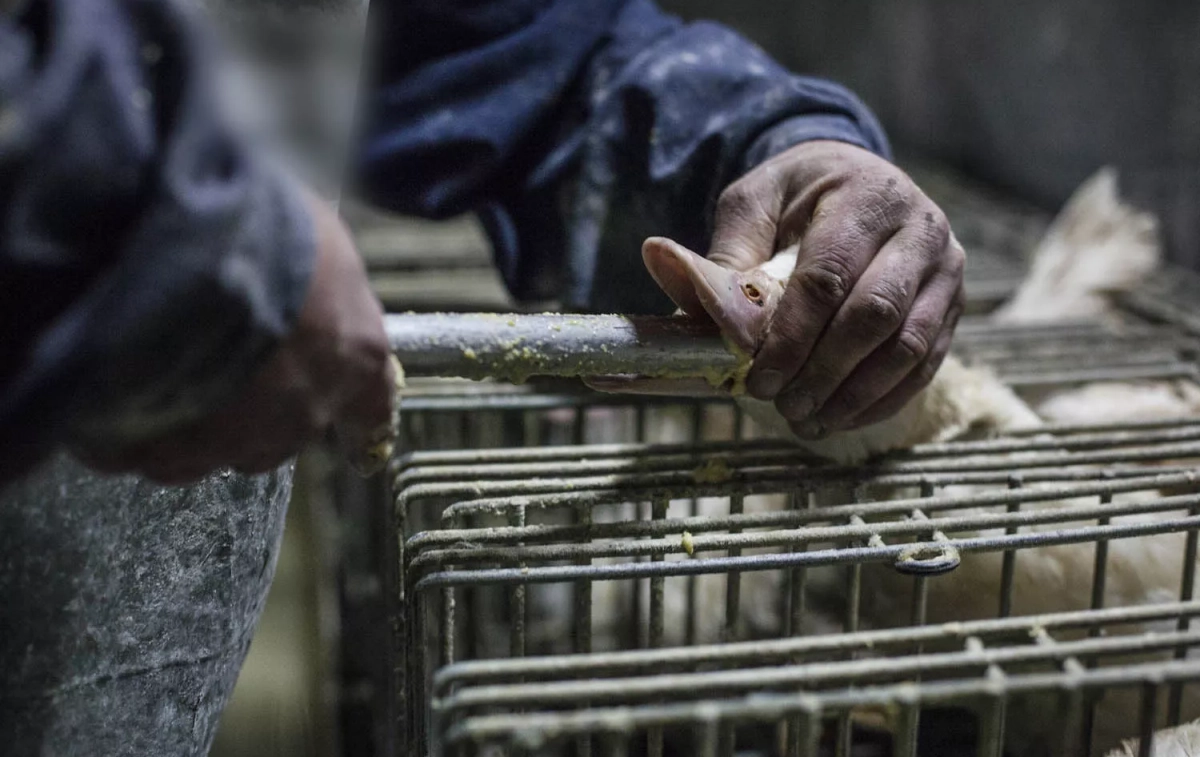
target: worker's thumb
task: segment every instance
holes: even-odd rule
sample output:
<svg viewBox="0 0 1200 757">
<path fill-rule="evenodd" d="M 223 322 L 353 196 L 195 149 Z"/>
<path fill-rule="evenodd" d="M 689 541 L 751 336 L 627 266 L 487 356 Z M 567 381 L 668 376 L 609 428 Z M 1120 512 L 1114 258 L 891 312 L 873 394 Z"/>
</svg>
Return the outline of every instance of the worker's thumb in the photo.
<svg viewBox="0 0 1200 757">
<path fill-rule="evenodd" d="M 709 260 L 730 269 L 744 272 L 769 260 L 777 250 L 778 223 L 782 209 L 782 194 L 773 184 L 773 173 L 754 172 L 728 187 L 719 197 L 716 206 L 712 239 L 707 256 Z"/>
</svg>

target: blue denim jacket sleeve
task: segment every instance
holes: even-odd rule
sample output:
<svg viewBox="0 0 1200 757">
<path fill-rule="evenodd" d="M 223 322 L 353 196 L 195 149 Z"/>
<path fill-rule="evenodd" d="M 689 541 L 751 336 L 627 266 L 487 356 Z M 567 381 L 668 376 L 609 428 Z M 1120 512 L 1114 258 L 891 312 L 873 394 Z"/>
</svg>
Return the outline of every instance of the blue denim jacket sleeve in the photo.
<svg viewBox="0 0 1200 757">
<path fill-rule="evenodd" d="M 406 213 L 439 218 L 469 210 L 479 213 L 493 242 L 498 265 L 512 293 L 525 300 L 558 299 L 574 310 L 656 311 L 670 308 L 641 265 L 640 244 L 647 235 L 668 235 L 693 248 L 706 250 L 715 198 L 737 176 L 773 154 L 806 140 L 833 138 L 888 155 L 887 141 L 872 114 L 851 94 L 835 84 L 790 73 L 749 42 L 721 26 L 709 23 L 683 24 L 646 0 L 373 0 L 373 11 L 379 50 L 359 174 L 366 195 L 379 204 Z"/>
<path fill-rule="evenodd" d="M 292 326 L 306 292 L 313 259 L 312 229 L 301 199 L 282 176 L 255 161 L 223 127 L 205 76 L 204 55 L 191 23 L 167 0 L 30 0 L 21 16 L 0 16 L 0 483 L 33 462 L 53 445 L 82 435 L 119 442 L 188 421 L 226 397 Z"/>
</svg>

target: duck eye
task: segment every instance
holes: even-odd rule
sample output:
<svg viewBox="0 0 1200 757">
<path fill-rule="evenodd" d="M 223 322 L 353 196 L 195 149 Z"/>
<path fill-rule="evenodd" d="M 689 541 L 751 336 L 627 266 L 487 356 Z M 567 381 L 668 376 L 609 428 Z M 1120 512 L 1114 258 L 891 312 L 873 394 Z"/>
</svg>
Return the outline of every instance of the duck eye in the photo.
<svg viewBox="0 0 1200 757">
<path fill-rule="evenodd" d="M 752 283 L 746 283 L 742 285 L 742 290 L 744 294 L 748 299 L 756 304 L 761 305 L 763 304 L 763 295 L 760 289 Z"/>
</svg>

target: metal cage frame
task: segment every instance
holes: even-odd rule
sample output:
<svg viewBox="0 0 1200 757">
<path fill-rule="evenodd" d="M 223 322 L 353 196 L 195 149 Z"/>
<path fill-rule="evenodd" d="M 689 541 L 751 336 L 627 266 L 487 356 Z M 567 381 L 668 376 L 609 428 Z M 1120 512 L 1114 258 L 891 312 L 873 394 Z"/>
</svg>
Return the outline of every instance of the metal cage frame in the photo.
<svg viewBox="0 0 1200 757">
<path fill-rule="evenodd" d="M 893 754 L 918 754 L 918 731 L 930 707 L 958 704 L 974 710 L 980 727 L 976 754 L 1001 755 L 1007 712 L 1015 697 L 1053 695 L 1062 718 L 1061 753 L 1088 753 L 1097 696 L 1118 686 L 1139 691 L 1138 753 L 1150 755 L 1153 729 L 1178 718 L 1183 693 L 1200 682 L 1200 664 L 1187 654 L 1197 644 L 1194 566 L 1200 529 L 1200 419 L 1092 426 L 1055 426 L 986 440 L 927 445 L 855 468 L 831 466 L 778 441 L 741 440 L 748 423 L 731 403 L 597 395 L 564 381 L 515 386 L 457 381 L 415 381 L 403 401 L 402 453 L 391 468 L 390 507 L 383 508 L 384 586 L 393 644 L 387 652 L 387 711 L 396 754 L 593 753 L 663 755 L 665 733 L 690 731 L 700 755 L 733 755 L 739 725 L 758 723 L 778 736 L 768 752 L 851 755 L 857 718 L 864 710 L 886 711 Z M 986 365 L 1018 392 L 1034 394 L 1101 381 L 1196 380 L 1200 313 L 1188 301 L 1200 279 L 1170 269 L 1119 301 L 1120 316 L 1101 322 L 1001 326 L 970 316 L 960 325 L 955 352 L 969 364 Z M 1105 607 L 1106 561 L 1111 541 L 1180 533 L 1185 552 L 1174 600 L 1153 605 Z M 985 246 L 968 267 L 969 313 L 985 313 L 1012 293 L 1024 268 L 1005 249 L 1044 230 L 1044 217 L 1016 211 L 994 223 L 962 224 L 973 209 L 946 208 L 967 247 Z M 1095 545 L 1090 595 L 1071 611 L 1014 616 L 1013 575 L 1024 550 L 1066 544 Z M 994 618 L 928 625 L 930 582 L 980 551 L 1002 556 Z M 913 586 L 907 626 L 863 630 L 859 610 L 865 566 L 887 564 Z M 743 576 L 774 571 L 782 577 L 781 629 L 767 640 L 735 640 Z M 569 652 L 525 656 L 534 631 L 525 619 L 537 586 L 569 586 Z M 592 650 L 592 585 L 597 581 L 630 582 L 634 597 L 624 651 Z M 845 571 L 846 608 L 837 633 L 801 637 L 807 575 L 830 566 Z M 726 574 L 723 643 L 695 644 L 696 577 Z M 686 585 L 684 645 L 663 648 L 666 581 Z M 658 412 L 683 412 L 690 443 L 650 443 L 647 430 Z M 625 439 L 615 443 L 588 439 L 595 415 L 620 415 Z M 1108 629 L 1132 622 L 1163 622 L 1172 631 L 1109 637 Z M 763 513 L 746 504 L 762 494 L 787 495 L 790 507 Z M 511 623 L 505 638 L 498 637 L 476 617 L 500 609 Z M 1072 497 L 1092 497 L 1094 504 L 1046 509 L 1037 504 Z M 726 504 L 722 515 L 698 514 L 696 502 L 717 498 Z M 840 505 L 813 507 L 822 491 L 848 495 Z M 1166 495 L 1124 502 L 1122 494 L 1167 489 Z M 601 523 L 592 514 L 619 506 L 625 515 Z M 942 491 L 957 486 L 986 487 L 966 495 Z M 498 659 L 480 659 L 483 636 Z M 1158 658 L 1131 662 L 1121 658 L 1152 651 Z M 719 417 L 725 436 L 712 437 L 711 418 Z"/>
</svg>

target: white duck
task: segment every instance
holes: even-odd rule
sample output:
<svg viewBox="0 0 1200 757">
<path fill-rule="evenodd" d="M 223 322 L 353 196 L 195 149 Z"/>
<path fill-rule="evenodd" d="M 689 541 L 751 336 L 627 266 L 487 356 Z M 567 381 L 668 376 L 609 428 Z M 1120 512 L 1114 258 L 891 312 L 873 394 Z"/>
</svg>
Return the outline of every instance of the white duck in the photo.
<svg viewBox="0 0 1200 757">
<path fill-rule="evenodd" d="M 1017 323 L 1103 315 L 1104 293 L 1134 284 L 1158 263 L 1154 218 L 1131 210 L 1116 198 L 1114 175 L 1106 170 L 1082 186 L 1039 247 L 1028 279 L 997 319 Z M 856 431 L 837 433 L 822 441 L 795 440 L 802 448 L 841 463 L 856 463 L 872 455 L 916 445 L 1041 426 L 1043 418 L 986 370 L 966 367 L 950 356 L 930 385 L 894 418 Z M 648 239 L 642 252 L 650 273 L 685 314 L 714 320 L 735 349 L 751 356 L 795 262 L 797 249 L 784 250 L 760 268 L 744 273 L 728 271 L 667 239 Z M 1196 413 L 1195 386 L 1181 392 L 1162 382 L 1144 384 L 1104 383 L 1038 398 L 1051 421 L 1096 423 Z M 1023 550 L 1015 564 L 1013 613 L 1018 615 L 1086 608 L 1090 596 L 1094 545 L 1081 544 Z M 1168 601 L 1176 596 L 1182 568 L 1183 534 L 1111 541 L 1105 606 L 1123 606 Z M 929 623 L 992 617 L 997 609 L 1002 556 L 998 553 L 968 554 L 955 572 L 928 581 Z M 893 627 L 908 624 L 913 580 L 884 565 L 865 565 L 862 572 L 863 586 L 860 619 L 862 627 Z M 780 632 L 780 576 L 775 572 L 742 573 L 742 629 L 773 635 Z M 810 633 L 837 630 L 845 586 L 839 568 L 810 570 Z M 1108 749 L 1136 731 L 1136 702 L 1116 691 L 1098 706 L 1096 748 Z M 1028 712 L 1010 713 L 1009 746 L 1021 754 L 1037 754 L 1056 724 L 1043 715 L 1054 710 L 1031 703 Z M 696 622 L 699 642 L 719 641 L 723 622 L 724 575 L 702 577 Z M 664 394 L 695 394 L 713 391 L 702 383 L 625 377 L 593 382 L 607 391 Z M 736 400 L 767 434 L 794 438 L 772 404 L 735 394 Z M 666 605 L 668 644 L 681 644 L 685 603 L 681 592 L 667 588 Z M 603 607 L 601 591 L 596 616 L 598 637 L 623 614 Z M 782 497 L 764 497 L 746 508 L 777 509 L 787 506 Z M 704 500 L 700 512 L 725 513 L 723 500 Z M 1199 703 L 1185 699 L 1185 716 L 1200 717 Z M 980 490 L 975 487 L 950 487 L 943 493 L 958 496 Z M 611 601 L 621 602 L 619 583 L 613 582 Z M 1077 502 L 1048 502 L 1039 507 L 1064 507 Z"/>
</svg>

